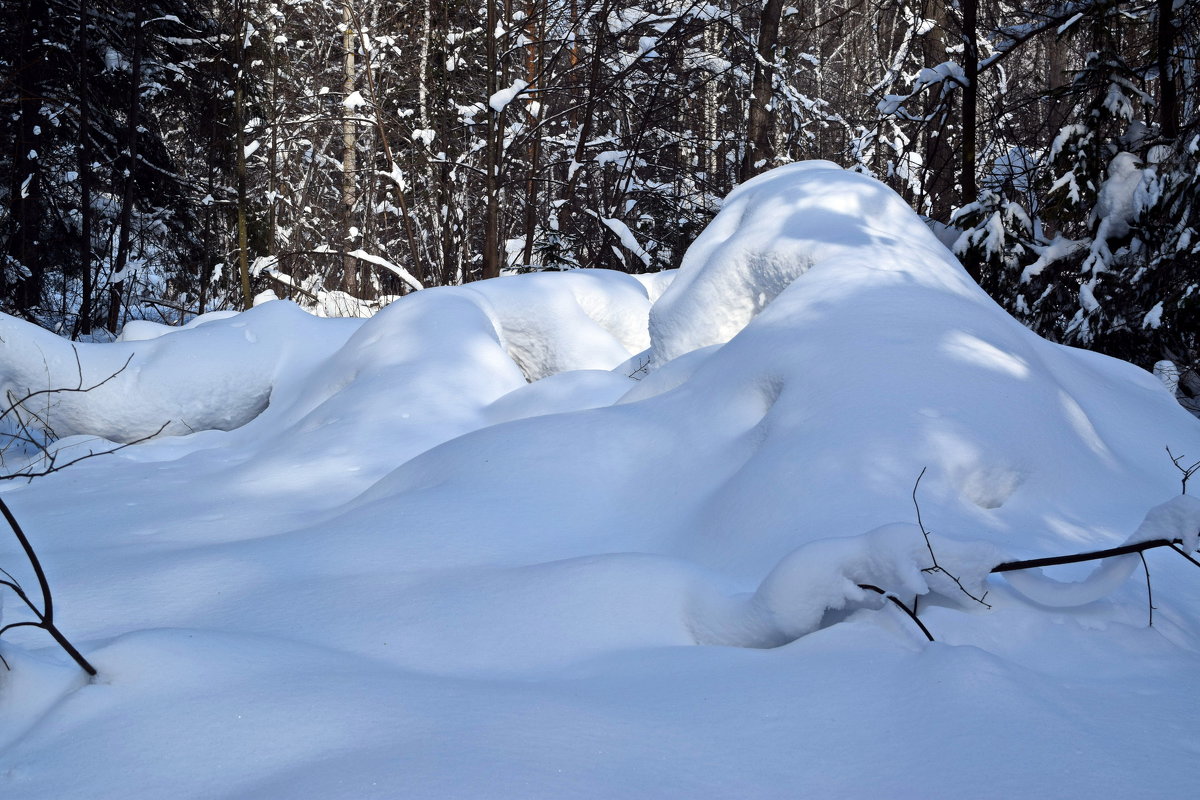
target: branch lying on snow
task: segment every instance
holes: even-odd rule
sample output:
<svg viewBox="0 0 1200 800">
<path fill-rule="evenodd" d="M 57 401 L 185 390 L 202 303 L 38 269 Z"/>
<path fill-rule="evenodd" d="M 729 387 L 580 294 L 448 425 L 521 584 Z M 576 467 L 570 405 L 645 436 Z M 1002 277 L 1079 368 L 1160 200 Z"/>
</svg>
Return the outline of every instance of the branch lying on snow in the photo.
<svg viewBox="0 0 1200 800">
<path fill-rule="evenodd" d="M 1149 625 L 1153 626 L 1153 597 L 1150 585 L 1150 574 L 1143 554 L 1147 550 L 1168 546 L 1200 569 L 1200 562 L 1178 546 L 1184 542 L 1180 539 L 1171 540 L 1157 539 L 1106 549 L 1075 554 L 1001 563 L 990 570 L 991 574 L 1006 573 L 1043 567 L 1102 560 L 1124 555 L 1138 554 L 1145 572 L 1149 607 Z M 894 593 L 870 584 L 858 584 L 859 588 L 877 593 L 890 601 L 912 619 L 929 641 L 935 641 L 934 637 L 920 619 L 915 610 L 904 604 Z M 972 595 L 964 589 L 965 594 L 975 599 Z"/>
<path fill-rule="evenodd" d="M 901 600 L 892 593 L 870 584 L 858 584 L 859 588 L 875 592 L 886 598 L 903 611 L 913 620 L 930 642 L 935 641 L 934 637 L 920 619 L 914 610 L 905 605 Z"/>
<path fill-rule="evenodd" d="M 37 579 L 42 597 L 42 605 L 40 609 L 28 596 L 18 581 L 7 571 L 0 569 L 5 578 L 0 580 L 0 585 L 13 591 L 37 619 L 12 623 L 0 627 L 0 636 L 10 630 L 22 627 L 35 627 L 46 631 L 83 670 L 91 676 L 95 676 L 97 671 L 59 630 L 54 621 L 53 599 L 47 578 L 33 547 L 6 503 L 0 497 L 0 510 L 21 545 Z M 8 664 L 4 662 L 6 669 Z"/>
<path fill-rule="evenodd" d="M 162 433 L 173 422 L 169 419 L 156 431 L 134 440 L 120 444 L 107 450 L 95 451 L 89 450 L 86 454 L 75 457 L 61 464 L 57 463 L 62 450 L 55 450 L 51 451 L 49 447 L 32 442 L 43 451 L 41 458 L 46 467 L 38 472 L 31 471 L 32 465 L 12 473 L 6 474 L 0 474 L 0 480 L 24 479 L 31 480 L 38 477 L 42 477 L 64 469 L 85 460 L 96 457 L 115 453 L 128 447 L 146 442 Z M 31 441 L 23 437 L 17 437 L 24 441 Z"/>
<path fill-rule="evenodd" d="M 1181 539 L 1155 539 L 1106 549 L 1067 555 L 1006 562 L 993 567 L 990 572 L 994 574 L 1006 572 L 1100 560 L 1122 555 L 1138 553 L 1161 547 L 1170 547 L 1199 568 L 1200 562 L 1176 546 L 1185 542 Z"/>
<path fill-rule="evenodd" d="M 861 606 L 863 590 L 876 593 L 906 613 L 930 642 L 935 638 L 917 615 L 918 597 L 929 593 L 949 600 L 960 594 L 985 607 L 986 592 L 972 592 L 971 587 L 982 589 L 987 575 L 1003 574 L 1018 592 L 1043 605 L 1066 607 L 1083 605 L 1106 595 L 1125 582 L 1140 560 L 1146 577 L 1150 625 L 1153 621 L 1153 597 L 1148 566 L 1142 553 L 1167 546 L 1199 568 L 1200 561 L 1189 553 L 1200 546 L 1200 499 L 1182 495 L 1150 510 L 1128 542 L 1120 546 L 1081 553 L 997 562 L 999 553 L 985 545 L 934 537 L 924 526 L 917 504 L 917 527 L 924 540 L 913 541 L 912 525 L 885 526 L 860 536 L 811 542 L 784 558 L 764 580 L 747 606 L 722 620 L 706 620 L 711 642 L 756 647 L 777 646 L 821 628 L 825 612 Z M 1027 571 L 1047 567 L 1093 561 L 1104 562 L 1087 579 L 1077 583 L 1065 583 Z M 937 555 L 939 549 L 945 550 L 958 575 L 951 573 Z M 897 589 L 915 598 L 911 606 L 901 601 Z M 948 578 L 938 586 L 927 579 L 936 575 Z M 928 554 L 935 566 L 922 567 Z M 916 486 L 912 495 L 916 506 Z"/>
</svg>

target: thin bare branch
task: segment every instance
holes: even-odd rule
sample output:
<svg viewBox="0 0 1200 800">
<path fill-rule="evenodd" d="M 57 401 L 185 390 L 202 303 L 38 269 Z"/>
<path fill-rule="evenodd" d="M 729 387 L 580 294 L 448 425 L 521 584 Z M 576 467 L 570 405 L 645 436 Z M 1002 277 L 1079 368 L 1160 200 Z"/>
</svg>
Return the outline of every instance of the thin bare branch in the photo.
<svg viewBox="0 0 1200 800">
<path fill-rule="evenodd" d="M 948 571 L 939 564 L 931 542 L 930 533 L 923 524 L 919 503 L 917 497 L 917 492 L 921 479 L 924 475 L 927 468 L 923 467 L 913 487 L 912 496 L 914 506 L 916 510 L 917 521 L 932 559 L 932 566 L 922 569 L 922 572 L 927 574 L 940 573 L 946 576 L 956 584 L 961 592 L 972 600 L 990 609 L 991 605 L 986 602 L 987 591 L 981 597 L 977 597 L 964 586 L 958 576 Z"/>
<path fill-rule="evenodd" d="M 137 439 L 119 445 L 110 449 L 97 452 L 91 450 L 86 454 L 72 459 L 62 464 L 57 463 L 59 452 L 47 453 L 44 457 L 48 466 L 44 469 L 36 472 L 20 471 L 9 474 L 0 475 L 0 480 L 23 479 L 31 480 L 38 477 L 42 477 L 61 470 L 88 459 L 111 454 L 132 446 L 143 443 L 158 436 L 171 424 L 172 420 L 168 420 L 155 431 Z"/>
<path fill-rule="evenodd" d="M 936 641 L 928 629 L 919 618 L 914 610 L 910 609 L 892 593 L 874 585 L 868 584 L 858 584 L 859 588 L 875 592 L 881 595 L 903 611 L 915 623 L 930 642 Z"/>
</svg>

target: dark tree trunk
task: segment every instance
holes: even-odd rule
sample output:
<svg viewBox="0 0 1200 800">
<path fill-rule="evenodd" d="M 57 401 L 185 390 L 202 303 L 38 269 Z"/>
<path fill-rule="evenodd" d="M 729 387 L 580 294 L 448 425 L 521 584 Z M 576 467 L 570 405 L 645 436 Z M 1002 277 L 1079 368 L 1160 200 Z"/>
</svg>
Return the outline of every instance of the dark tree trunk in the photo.
<svg viewBox="0 0 1200 800">
<path fill-rule="evenodd" d="M 929 125 L 926 143 L 925 164 L 921 184 L 925 202 L 920 210 L 939 222 L 948 223 L 953 209 L 954 192 L 955 156 L 952 144 L 951 117 L 953 109 L 948 96 L 938 93 L 928 92 L 926 102 L 925 114 L 932 118 Z M 935 0 L 929 10 L 936 27 L 924 38 L 925 64 L 941 64 L 947 60 L 946 40 L 948 23 L 948 16 L 944 0 Z"/>
<path fill-rule="evenodd" d="M 1178 134 L 1178 98 L 1171 56 L 1175 38 L 1173 0 L 1157 0 L 1157 18 L 1156 22 L 1158 79 L 1159 87 L 1159 117 L 1162 137 L 1173 140 Z"/>
<path fill-rule="evenodd" d="M 962 0 L 965 86 L 962 91 L 962 126 L 961 201 L 963 205 L 974 201 L 978 194 L 976 182 L 976 152 L 978 84 L 977 0 Z"/>
<path fill-rule="evenodd" d="M 499 194 L 501 149 L 503 142 L 504 110 L 497 111 L 489 107 L 486 111 L 488 121 L 486 133 L 485 156 L 485 190 L 486 198 L 481 278 L 486 279 L 496 277 L 500 274 L 499 234 L 500 222 Z M 496 20 L 495 7 L 497 0 L 487 0 L 486 23 L 486 90 L 489 100 L 498 90 L 498 74 L 501 68 L 498 58 L 495 38 Z"/>
<path fill-rule="evenodd" d="M 244 0 L 237 5 L 235 32 L 237 38 L 237 63 L 235 67 L 234 111 L 234 134 L 237 205 L 238 266 L 242 296 L 242 308 L 247 310 L 252 307 L 253 299 L 251 290 L 248 259 L 248 204 L 245 147 L 245 126 L 246 122 L 245 105 L 245 30 L 246 26 L 245 5 Z"/>
<path fill-rule="evenodd" d="M 20 31 L 11 77 L 17 98 L 17 135 L 13 143 L 11 184 L 9 190 L 9 209 L 7 255 L 28 272 L 11 287 L 0 287 L 10 293 L 18 310 L 27 316 L 40 304 L 44 278 L 44 267 L 40 253 L 40 232 L 43 221 L 44 202 L 42 196 L 39 130 L 46 126 L 42 112 L 46 63 L 46 49 L 41 38 L 48 23 L 49 8 L 45 0 L 27 0 L 21 7 L 21 17 L 16 23 Z"/>
<path fill-rule="evenodd" d="M 962 38 L 964 47 L 964 65 L 965 85 L 962 89 L 962 130 L 960 182 L 961 191 L 960 204 L 965 205 L 975 201 L 978 195 L 976 180 L 976 155 L 978 80 L 977 0 L 961 0 L 963 24 Z M 974 254 L 967 256 L 964 265 L 970 275 L 978 282 L 981 277 L 981 265 Z"/>
<path fill-rule="evenodd" d="M 357 203 L 357 166 L 356 159 L 357 137 L 356 119 L 359 113 L 357 109 L 343 104 L 342 111 L 342 127 L 343 147 L 341 200 L 343 269 L 343 290 L 355 298 L 359 295 L 357 259 L 350 254 L 352 242 L 351 232 L 354 227 L 354 214 Z M 343 100 L 348 99 L 355 90 L 355 34 L 351 10 L 347 1 L 342 7 L 343 27 Z"/>
<path fill-rule="evenodd" d="M 79 122 L 78 163 L 81 198 L 80 203 L 81 225 L 79 250 L 82 285 L 82 294 L 78 318 L 75 327 L 75 333 L 86 335 L 92 332 L 93 296 L 92 248 L 92 173 L 93 151 L 91 139 L 91 116 L 89 68 L 89 19 L 90 9 L 88 0 L 79 0 L 79 30 L 77 38 Z"/>
<path fill-rule="evenodd" d="M 739 173 L 739 181 L 746 182 L 769 164 L 774 155 L 771 139 L 772 127 L 773 75 L 780 22 L 783 8 L 783 0 L 766 0 L 761 17 L 751 88 L 752 92 L 749 105 L 746 147 Z"/>
<path fill-rule="evenodd" d="M 123 176 L 123 192 L 120 213 L 117 255 L 113 267 L 113 277 L 119 276 L 128 264 L 135 188 L 138 167 L 139 123 L 141 99 L 141 70 L 143 50 L 143 7 L 138 3 L 132 22 L 134 30 L 133 50 L 131 60 L 131 88 L 128 107 L 125 158 L 117 161 L 124 173 L 117 172 L 118 184 Z M 107 319 L 107 329 L 114 333 L 118 331 L 121 315 L 123 280 L 113 280 L 109 287 L 109 305 Z"/>
</svg>

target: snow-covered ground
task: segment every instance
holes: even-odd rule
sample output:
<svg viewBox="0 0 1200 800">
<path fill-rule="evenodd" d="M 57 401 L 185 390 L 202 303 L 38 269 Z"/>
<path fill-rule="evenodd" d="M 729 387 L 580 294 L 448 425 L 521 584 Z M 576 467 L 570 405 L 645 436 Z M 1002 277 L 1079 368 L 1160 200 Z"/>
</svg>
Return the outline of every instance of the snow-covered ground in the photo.
<svg viewBox="0 0 1200 800">
<path fill-rule="evenodd" d="M 317 319 L 280 300 L 176 330 L 142 325 L 114 344 L 76 346 L 12 319 L 0 320 L 0 387 L 11 392 L 106 383 L 89 392 L 40 395 L 35 412 L 55 429 L 61 461 L 166 429 L 167 434 L 30 482 L 6 482 L 3 495 L 40 551 L 54 589 L 58 623 L 101 672 L 92 682 L 40 630 L 11 629 L 0 646 L 0 787 L 3 798 L 409 798 L 1186 797 L 1200 781 L 1200 570 L 1164 548 L 1147 552 L 1155 609 L 1151 628 L 1141 559 L 1116 559 L 1077 587 L 986 574 L 998 562 L 1117 546 L 1133 536 L 1194 539 L 1200 518 L 1164 448 L 1200 459 L 1200 427 L 1152 376 L 1128 364 L 1039 340 L 988 299 L 905 204 L 881 184 L 821 162 L 775 169 L 736 190 L 676 275 L 635 277 L 598 271 L 528 275 L 410 294 L 368 320 Z M 0 565 L 33 587 L 16 540 L 0 534 Z M 880 585 L 917 609 L 933 643 L 900 610 L 857 584 Z M 1060 580 L 1081 581 L 1096 564 L 1046 570 Z M 917 497 L 930 545 L 917 527 L 912 490 L 923 468 Z M 5 621 L 25 618 L 9 592 Z"/>
</svg>

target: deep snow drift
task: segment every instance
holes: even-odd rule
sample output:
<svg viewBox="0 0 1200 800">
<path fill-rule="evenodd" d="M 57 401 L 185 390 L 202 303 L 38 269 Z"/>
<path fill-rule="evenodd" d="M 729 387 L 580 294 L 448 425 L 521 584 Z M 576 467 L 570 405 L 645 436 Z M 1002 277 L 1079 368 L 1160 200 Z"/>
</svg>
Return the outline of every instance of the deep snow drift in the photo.
<svg viewBox="0 0 1200 800">
<path fill-rule="evenodd" d="M 0 787 L 6 797 L 586 797 L 1065 796 L 1184 796 L 1200 777 L 1194 674 L 1200 665 L 1200 571 L 1165 549 L 1146 553 L 1154 588 L 1154 627 L 1147 627 L 1146 584 L 1138 556 L 1056 570 L 1053 578 L 987 576 L 1000 561 L 1099 549 L 1135 539 L 1182 538 L 1193 549 L 1200 515 L 1163 448 L 1200 458 L 1200 427 L 1147 372 L 1036 338 L 989 301 L 906 205 L 881 184 L 821 162 L 778 168 L 736 190 L 675 275 L 634 277 L 600 271 L 520 276 L 408 295 L 367 321 L 317 319 L 280 300 L 174 331 L 139 325 L 114 345 L 71 345 L 10 318 L 0 322 L 0 385 L 11 394 L 109 381 L 91 392 L 42 395 L 22 419 L 50 422 L 63 458 L 170 432 L 29 483 L 8 482 L 4 496 L 40 548 L 55 590 L 59 622 L 102 672 L 91 683 L 38 631 L 10 630 L 0 645 Z M 917 608 L 937 641 L 929 644 L 910 619 L 858 584 L 880 585 Z M 15 542 L 0 536 L 0 564 L 31 585 Z M 918 497 L 929 544 L 918 527 L 911 493 L 923 468 Z M 6 620 L 23 618 L 9 595 Z"/>
</svg>

